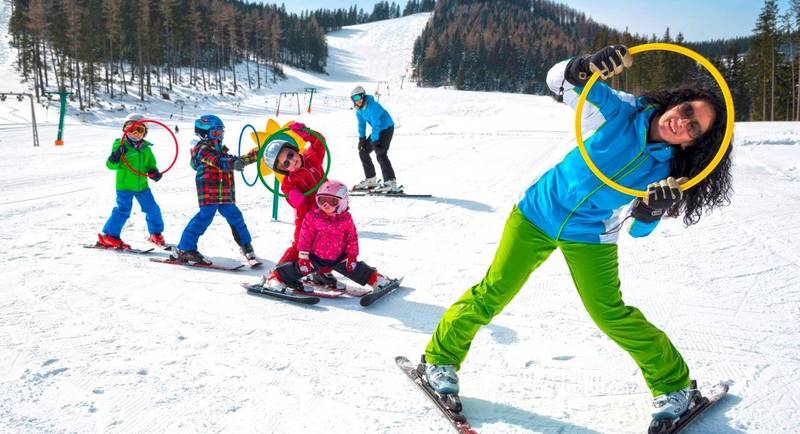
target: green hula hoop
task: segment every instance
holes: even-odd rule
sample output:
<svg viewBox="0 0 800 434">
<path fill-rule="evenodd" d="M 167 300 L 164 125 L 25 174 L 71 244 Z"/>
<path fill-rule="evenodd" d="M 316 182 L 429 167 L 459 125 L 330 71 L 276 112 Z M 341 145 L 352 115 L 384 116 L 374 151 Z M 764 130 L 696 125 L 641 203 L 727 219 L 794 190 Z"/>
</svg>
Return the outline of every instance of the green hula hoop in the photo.
<svg viewBox="0 0 800 434">
<path fill-rule="evenodd" d="M 267 138 L 263 146 L 259 149 L 257 161 L 256 160 L 258 178 L 265 187 L 271 192 L 281 197 L 287 197 L 286 195 L 271 188 L 264 178 L 261 168 L 261 163 L 263 160 L 263 155 L 266 150 L 269 143 L 274 140 L 280 139 L 292 142 L 297 145 L 296 140 L 284 132 L 291 129 L 287 128 L 289 127 L 278 130 Z M 327 178 L 330 169 L 331 161 L 331 155 L 325 139 L 319 134 L 307 127 L 302 129 L 321 141 L 325 149 L 327 158 L 327 165 L 323 176 L 319 182 L 314 187 L 303 193 L 304 197 L 317 191 L 322 184 Z"/>
</svg>

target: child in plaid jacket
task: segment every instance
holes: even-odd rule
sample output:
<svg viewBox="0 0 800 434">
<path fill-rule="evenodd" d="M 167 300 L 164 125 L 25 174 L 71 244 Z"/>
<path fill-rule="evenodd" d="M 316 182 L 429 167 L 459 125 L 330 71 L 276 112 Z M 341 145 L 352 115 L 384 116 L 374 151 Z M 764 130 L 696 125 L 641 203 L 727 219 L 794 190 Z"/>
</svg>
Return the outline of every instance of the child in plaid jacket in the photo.
<svg viewBox="0 0 800 434">
<path fill-rule="evenodd" d="M 256 258 L 251 242 L 252 239 L 241 212 L 235 203 L 234 170 L 241 171 L 247 165 L 253 163 L 257 160 L 258 147 L 241 157 L 229 154 L 227 147 L 222 144 L 224 136 L 224 124 L 216 115 L 202 115 L 195 123 L 195 133 L 200 137 L 191 150 L 191 166 L 196 172 L 195 179 L 200 210 L 191 220 L 183 232 L 177 248 L 173 253 L 173 258 L 183 262 L 196 262 L 210 264 L 197 249 L 198 238 L 206 231 L 218 211 L 226 219 L 231 228 L 234 238 L 239 245 L 243 255 L 249 260 Z"/>
</svg>

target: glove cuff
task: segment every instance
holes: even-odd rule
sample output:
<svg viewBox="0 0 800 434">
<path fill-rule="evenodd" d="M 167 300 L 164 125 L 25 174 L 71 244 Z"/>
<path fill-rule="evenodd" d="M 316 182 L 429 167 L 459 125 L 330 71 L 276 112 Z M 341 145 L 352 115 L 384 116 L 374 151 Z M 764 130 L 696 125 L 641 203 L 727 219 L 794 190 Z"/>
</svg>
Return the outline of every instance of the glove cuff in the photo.
<svg viewBox="0 0 800 434">
<path fill-rule="evenodd" d="M 656 221 L 660 219 L 663 215 L 664 210 L 660 209 L 653 209 L 643 202 L 641 198 L 637 198 L 631 210 L 631 214 L 635 219 L 644 223 L 648 223 Z"/>
<path fill-rule="evenodd" d="M 589 59 L 592 55 L 584 55 L 580 56 L 577 56 L 570 60 L 565 69 L 564 77 L 568 82 L 574 86 L 582 87 L 585 86 L 591 76 L 591 73 L 588 67 Z"/>
</svg>

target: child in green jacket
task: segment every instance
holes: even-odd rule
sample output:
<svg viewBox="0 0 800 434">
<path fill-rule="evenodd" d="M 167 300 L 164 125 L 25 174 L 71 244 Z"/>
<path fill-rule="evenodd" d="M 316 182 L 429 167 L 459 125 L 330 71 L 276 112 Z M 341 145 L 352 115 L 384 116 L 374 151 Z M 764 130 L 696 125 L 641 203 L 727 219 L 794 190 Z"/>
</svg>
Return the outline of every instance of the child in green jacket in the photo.
<svg viewBox="0 0 800 434">
<path fill-rule="evenodd" d="M 147 133 L 147 126 L 140 121 L 144 119 L 144 115 L 133 113 L 127 117 L 123 126 L 123 131 L 127 131 L 124 138 L 115 140 L 112 146 L 112 151 L 106 162 L 108 168 L 116 171 L 116 206 L 112 211 L 111 215 L 103 228 L 102 234 L 98 234 L 98 244 L 104 247 L 123 249 L 127 249 L 131 247 L 120 239 L 120 233 L 131 212 L 133 199 L 136 198 L 145 216 L 146 221 L 150 235 L 147 240 L 162 248 L 165 243 L 162 234 L 164 225 L 160 209 L 156 202 L 150 189 L 147 178 L 157 181 L 161 179 L 162 174 L 157 168 L 155 158 L 150 148 L 152 144 L 144 139 Z M 133 172 L 130 168 L 148 176 L 145 177 Z M 123 155 L 127 165 L 122 161 Z"/>
</svg>

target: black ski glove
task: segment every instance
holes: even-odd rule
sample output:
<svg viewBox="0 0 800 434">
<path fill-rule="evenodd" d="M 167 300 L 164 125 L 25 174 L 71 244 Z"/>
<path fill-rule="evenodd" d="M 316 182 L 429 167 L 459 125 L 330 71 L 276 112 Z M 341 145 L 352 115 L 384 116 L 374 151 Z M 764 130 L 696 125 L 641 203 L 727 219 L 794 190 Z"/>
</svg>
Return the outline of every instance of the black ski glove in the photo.
<svg viewBox="0 0 800 434">
<path fill-rule="evenodd" d="M 570 83 L 576 86 L 585 86 L 591 76 L 595 72 L 600 72 L 601 78 L 606 79 L 621 74 L 624 69 L 632 65 L 633 59 L 624 45 L 611 45 L 591 55 L 584 55 L 573 58 L 567 65 L 565 72 L 565 79 Z"/>
<path fill-rule="evenodd" d="M 151 169 L 151 170 L 147 172 L 147 176 L 154 181 L 157 182 L 162 178 L 163 174 L 157 169 Z"/>
<path fill-rule="evenodd" d="M 358 143 L 358 150 L 360 151 L 364 151 L 364 148 L 367 143 L 367 141 L 366 137 L 360 137 Z"/>
<path fill-rule="evenodd" d="M 126 151 L 125 146 L 121 144 L 117 149 L 112 152 L 108 158 L 108 161 L 112 163 L 119 163 L 122 156 Z"/>
<path fill-rule="evenodd" d="M 647 198 L 638 198 L 635 200 L 631 210 L 631 215 L 639 221 L 647 223 L 655 221 L 661 218 L 666 210 L 670 209 L 682 199 L 683 193 L 680 189 L 680 185 L 687 181 L 687 178 L 683 177 L 676 180 L 673 176 L 649 185 Z"/>
</svg>

